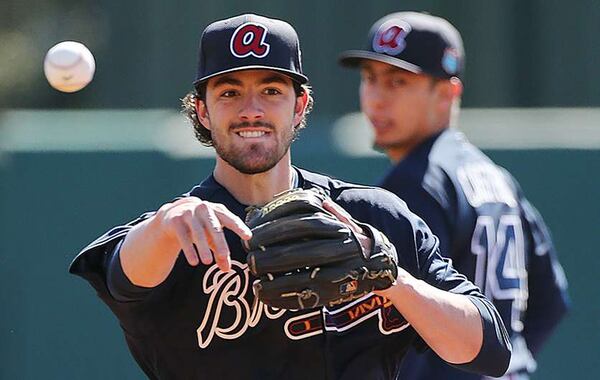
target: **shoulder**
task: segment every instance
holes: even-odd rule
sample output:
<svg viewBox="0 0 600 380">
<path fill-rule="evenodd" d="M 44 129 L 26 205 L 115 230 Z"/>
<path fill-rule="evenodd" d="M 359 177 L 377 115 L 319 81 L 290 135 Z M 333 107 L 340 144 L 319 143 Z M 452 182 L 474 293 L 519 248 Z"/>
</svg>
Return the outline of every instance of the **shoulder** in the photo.
<svg viewBox="0 0 600 380">
<path fill-rule="evenodd" d="M 520 191 L 517 182 L 506 170 L 495 163 L 484 153 L 469 142 L 462 132 L 453 129 L 449 129 L 442 133 L 430 152 L 428 174 L 424 180 L 424 184 L 432 194 L 449 194 L 454 193 L 458 202 L 465 201 L 467 207 L 472 207 L 476 208 L 482 203 L 498 201 L 492 195 L 500 196 L 500 201 L 506 201 L 509 197 L 513 200 L 508 204 L 515 204 L 514 199 Z"/>
<path fill-rule="evenodd" d="M 305 188 L 310 187 L 318 187 L 324 190 L 333 200 L 341 205 L 359 209 L 368 209 L 377 210 L 394 214 L 404 213 L 408 210 L 405 202 L 396 195 L 389 191 L 379 187 L 359 184 L 347 182 L 324 175 L 300 169 Z"/>
<path fill-rule="evenodd" d="M 448 128 L 442 132 L 436 140 L 429 154 L 430 165 L 438 167 L 450 174 L 467 163 L 474 162 L 487 162 L 492 163 L 491 159 L 485 155 L 482 151 L 471 143 L 462 132 L 452 128 Z"/>
<path fill-rule="evenodd" d="M 412 208 L 424 202 L 434 202 L 447 212 L 456 208 L 458 188 L 459 184 L 455 179 L 458 168 L 470 154 L 464 154 L 464 150 L 469 150 L 471 146 L 459 132 L 448 129 L 435 136 L 425 142 L 393 167 L 389 171 L 382 179 L 380 183 L 382 187 L 391 191 L 408 202 Z"/>
<path fill-rule="evenodd" d="M 406 203 L 392 192 L 379 187 L 350 183 L 319 174 L 301 171 L 306 187 L 319 187 L 325 190 L 333 200 L 351 214 L 358 221 L 370 224 L 386 234 L 392 241 L 394 236 L 401 238 L 406 238 L 414 235 L 415 230 L 422 221 L 410 211 Z"/>
<path fill-rule="evenodd" d="M 422 267 L 428 253 L 434 252 L 438 245 L 438 239 L 434 237 L 426 223 L 418 216 L 410 211 L 406 203 L 395 194 L 382 188 L 350 183 L 330 178 L 326 176 L 318 175 L 317 181 L 321 183 L 314 186 L 326 186 L 326 190 L 334 201 L 350 213 L 352 217 L 361 222 L 369 224 L 383 233 L 395 246 L 398 253 L 401 266 L 417 277 L 421 276 L 419 271 Z M 423 257 L 419 256 L 421 252 L 425 252 Z"/>
<path fill-rule="evenodd" d="M 198 197 L 203 199 L 207 199 L 224 188 L 218 184 L 211 175 L 182 195 L 183 197 L 192 196 Z"/>
</svg>

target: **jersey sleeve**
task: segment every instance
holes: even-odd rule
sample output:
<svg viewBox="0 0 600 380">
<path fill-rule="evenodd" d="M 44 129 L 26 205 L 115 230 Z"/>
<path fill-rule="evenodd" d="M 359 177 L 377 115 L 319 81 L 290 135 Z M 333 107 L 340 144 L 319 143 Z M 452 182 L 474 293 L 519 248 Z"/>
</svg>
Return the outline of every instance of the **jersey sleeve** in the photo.
<svg viewBox="0 0 600 380">
<path fill-rule="evenodd" d="M 493 304 L 481 293 L 479 289 L 463 275 L 457 272 L 452 265 L 452 260 L 441 256 L 439 251 L 438 238 L 432 234 L 427 225 L 417 217 L 414 226 L 415 240 L 417 247 L 419 266 L 419 275 L 422 280 L 435 287 L 452 293 L 466 295 L 478 310 L 481 318 L 483 330 L 483 342 L 479 353 L 470 363 L 450 364 L 462 370 L 493 376 L 500 376 L 506 372 L 510 361 L 511 353 L 511 346 L 510 339 L 499 313 Z"/>
<path fill-rule="evenodd" d="M 569 309 L 570 302 L 567 290 L 568 286 L 565 274 L 558 260 L 557 254 L 551 237 L 550 232 L 536 208 L 526 198 L 521 198 L 520 202 L 534 248 L 529 258 L 528 281 L 529 296 L 527 310 L 524 321 L 523 335 L 531 352 L 535 356 L 540 350 L 544 343 Z"/>
<path fill-rule="evenodd" d="M 69 272 L 83 278 L 89 282 L 97 292 L 99 297 L 112 308 L 116 300 L 112 296 L 108 288 L 107 281 L 107 271 L 116 248 L 119 243 L 123 241 L 128 232 L 136 225 L 151 217 L 156 212 L 149 212 L 143 214 L 138 218 L 126 224 L 114 227 L 81 250 L 69 267 Z"/>
<path fill-rule="evenodd" d="M 509 364 L 511 353 L 511 346 L 507 331 L 495 306 L 482 294 L 478 288 L 463 275 L 457 272 L 452 265 L 452 260 L 441 255 L 439 249 L 439 240 L 423 220 L 411 212 L 403 201 L 388 191 L 376 194 L 378 208 L 372 211 L 375 215 L 370 218 L 370 222 L 384 233 L 395 246 L 399 256 L 399 265 L 415 277 L 439 289 L 453 293 L 465 295 L 479 310 L 484 335 L 482 348 L 476 358 L 470 362 L 453 366 L 463 370 L 494 376 L 499 376 L 505 373 Z M 360 221 L 360 216 L 350 213 Z"/>
<path fill-rule="evenodd" d="M 116 246 L 108 259 L 106 266 L 106 282 L 108 290 L 114 299 L 120 302 L 132 302 L 144 300 L 153 288 L 143 287 L 133 284 L 125 274 L 120 259 L 120 253 L 123 240 L 121 240 Z"/>
</svg>

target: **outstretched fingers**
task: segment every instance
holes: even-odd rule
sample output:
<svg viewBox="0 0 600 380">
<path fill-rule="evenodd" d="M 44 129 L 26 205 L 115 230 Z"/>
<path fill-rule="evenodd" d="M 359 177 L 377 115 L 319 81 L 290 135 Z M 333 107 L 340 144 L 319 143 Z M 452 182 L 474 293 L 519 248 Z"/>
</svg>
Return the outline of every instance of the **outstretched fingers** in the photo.
<svg viewBox="0 0 600 380">
<path fill-rule="evenodd" d="M 242 240 L 248 240 L 252 237 L 252 233 L 250 229 L 239 217 L 234 214 L 224 206 L 220 204 L 216 204 L 214 208 L 215 214 L 220 221 L 221 225 L 229 229 L 238 235 Z"/>
<path fill-rule="evenodd" d="M 206 255 L 206 263 L 202 252 L 199 253 L 203 263 L 208 264 L 212 262 L 210 255 L 211 250 L 216 263 L 221 270 L 226 272 L 231 269 L 231 254 L 225 236 L 223 229 L 227 228 L 234 232 L 241 238 L 245 240 L 249 239 L 252 235 L 250 229 L 245 225 L 243 221 L 224 206 L 220 204 L 215 204 L 207 202 L 203 202 L 196 207 L 194 219 L 201 225 L 201 232 L 204 236 L 204 242 L 203 251 Z M 194 228 L 198 229 L 200 228 L 197 224 Z"/>
<path fill-rule="evenodd" d="M 176 222 L 173 225 L 173 229 L 175 232 L 176 237 L 187 261 L 191 266 L 196 266 L 199 262 L 198 255 L 194 247 L 194 243 L 191 237 L 190 231 L 184 223 Z"/>
<path fill-rule="evenodd" d="M 335 215 L 340 221 L 349 226 L 356 235 L 363 250 L 363 252 L 369 252 L 372 246 L 372 242 L 370 238 L 366 235 L 364 230 L 359 226 L 348 212 L 330 199 L 326 199 L 323 203 L 323 207 L 328 211 Z"/>
<path fill-rule="evenodd" d="M 326 199 L 323 203 L 323 207 L 328 211 L 335 215 L 340 221 L 347 225 L 356 233 L 363 234 L 362 228 L 357 225 L 351 215 L 347 211 L 337 204 L 330 199 Z"/>
<path fill-rule="evenodd" d="M 196 250 L 201 262 L 205 265 L 210 265 L 212 262 L 212 256 L 210 248 L 207 242 L 207 237 L 204 229 L 202 225 L 197 218 L 192 217 L 190 221 L 191 229 L 191 233 L 193 237 L 194 243 Z"/>
<path fill-rule="evenodd" d="M 226 272 L 231 269 L 230 251 L 223 232 L 223 227 L 213 208 L 205 204 L 198 207 L 197 211 L 199 218 L 202 222 L 202 225 L 208 246 L 212 252 L 215 259 L 216 263 L 221 270 Z"/>
<path fill-rule="evenodd" d="M 213 264 L 213 259 L 222 271 L 229 271 L 231 267 L 231 255 L 223 229 L 227 228 L 244 240 L 252 238 L 252 232 L 241 219 L 221 204 L 204 201 L 191 197 L 186 197 L 173 203 L 165 212 L 172 212 L 172 217 L 167 218 L 176 236 L 178 242 L 189 264 L 195 266 L 201 262 L 205 265 Z"/>
</svg>

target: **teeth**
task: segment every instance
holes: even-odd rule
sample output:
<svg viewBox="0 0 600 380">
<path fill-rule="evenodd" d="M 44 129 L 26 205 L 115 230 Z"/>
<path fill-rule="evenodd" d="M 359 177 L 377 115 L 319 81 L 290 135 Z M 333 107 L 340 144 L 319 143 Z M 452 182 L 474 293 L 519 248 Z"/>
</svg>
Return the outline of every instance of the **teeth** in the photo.
<svg viewBox="0 0 600 380">
<path fill-rule="evenodd" d="M 254 138 L 263 136 L 266 133 L 263 131 L 242 131 L 237 134 L 244 138 Z"/>
</svg>

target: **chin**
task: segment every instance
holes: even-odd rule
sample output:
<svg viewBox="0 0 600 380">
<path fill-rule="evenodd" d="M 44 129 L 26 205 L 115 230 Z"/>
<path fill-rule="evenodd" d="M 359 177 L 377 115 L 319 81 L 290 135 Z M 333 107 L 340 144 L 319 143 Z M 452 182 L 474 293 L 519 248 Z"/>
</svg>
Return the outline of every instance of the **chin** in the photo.
<svg viewBox="0 0 600 380">
<path fill-rule="evenodd" d="M 378 143 L 377 142 L 373 142 L 371 148 L 376 151 L 381 153 L 385 153 L 385 148 Z"/>
<path fill-rule="evenodd" d="M 408 142 L 404 141 L 388 141 L 382 140 L 384 139 L 378 140 L 376 139 L 373 144 L 373 147 L 381 151 L 383 150 L 396 149 L 402 149 L 406 147 Z"/>
<path fill-rule="evenodd" d="M 266 172 L 272 168 L 273 167 L 251 167 L 246 166 L 242 167 L 235 167 L 236 170 L 243 174 L 250 175 L 260 174 Z"/>
<path fill-rule="evenodd" d="M 373 143 L 373 148 L 379 151 L 383 151 L 394 146 L 395 144 L 386 141 L 376 140 Z"/>
<path fill-rule="evenodd" d="M 260 162 L 246 162 L 239 160 L 232 160 L 229 164 L 241 173 L 250 175 L 263 173 L 268 171 L 275 167 L 280 160 L 272 160 Z"/>
</svg>

